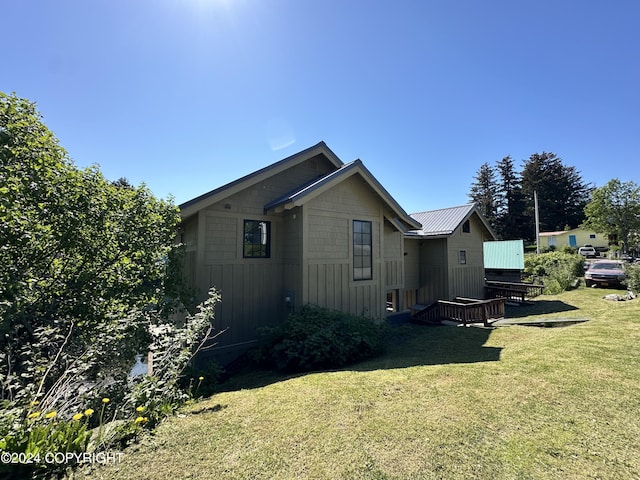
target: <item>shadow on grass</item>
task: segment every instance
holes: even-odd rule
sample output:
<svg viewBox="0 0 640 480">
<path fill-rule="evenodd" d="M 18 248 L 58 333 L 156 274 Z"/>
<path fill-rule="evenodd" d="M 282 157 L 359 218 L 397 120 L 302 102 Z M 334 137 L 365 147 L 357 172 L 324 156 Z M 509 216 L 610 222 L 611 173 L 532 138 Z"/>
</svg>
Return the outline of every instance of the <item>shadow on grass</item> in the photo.
<svg viewBox="0 0 640 480">
<path fill-rule="evenodd" d="M 386 338 L 385 352 L 378 357 L 330 371 L 370 371 L 384 369 L 406 368 L 416 366 L 464 363 L 491 362 L 500 360 L 501 348 L 484 346 L 493 330 L 484 328 L 441 326 L 425 326 L 410 324 L 391 327 Z M 236 364 L 228 379 L 218 386 L 217 392 L 257 388 L 281 381 L 317 372 L 311 372 L 288 374 L 276 371 L 260 369 L 247 360 Z"/>
<path fill-rule="evenodd" d="M 563 312 L 578 310 L 578 308 L 568 304 L 559 300 L 537 300 L 529 304 L 516 306 L 506 305 L 505 318 L 519 318 L 531 316 L 540 315 Z"/>
<path fill-rule="evenodd" d="M 425 326 L 408 324 L 392 330 L 387 343 L 386 353 L 382 356 L 352 366 L 349 370 L 373 370 L 387 368 L 405 368 L 415 366 L 466 363 L 491 362 L 500 360 L 501 348 L 484 346 L 493 329 L 470 327 L 436 326 Z"/>
</svg>

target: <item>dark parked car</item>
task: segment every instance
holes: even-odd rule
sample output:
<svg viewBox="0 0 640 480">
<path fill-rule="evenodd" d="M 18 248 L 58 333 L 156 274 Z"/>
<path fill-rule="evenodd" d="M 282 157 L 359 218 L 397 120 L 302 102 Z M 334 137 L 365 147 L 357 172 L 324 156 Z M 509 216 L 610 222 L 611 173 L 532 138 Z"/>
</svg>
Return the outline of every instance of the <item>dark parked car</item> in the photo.
<svg viewBox="0 0 640 480">
<path fill-rule="evenodd" d="M 621 287 L 626 277 L 624 262 L 616 260 L 601 260 L 599 261 L 595 261 L 590 264 L 584 275 L 586 286 Z"/>
</svg>

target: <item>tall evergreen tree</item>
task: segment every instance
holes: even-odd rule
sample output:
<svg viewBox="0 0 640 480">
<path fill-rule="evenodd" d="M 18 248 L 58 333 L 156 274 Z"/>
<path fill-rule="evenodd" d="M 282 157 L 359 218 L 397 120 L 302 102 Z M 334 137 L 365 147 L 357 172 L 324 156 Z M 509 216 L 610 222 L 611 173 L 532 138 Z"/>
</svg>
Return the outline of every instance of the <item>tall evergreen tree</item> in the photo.
<svg viewBox="0 0 640 480">
<path fill-rule="evenodd" d="M 521 186 L 520 175 L 516 172 L 514 162 L 511 156 L 507 156 L 498 162 L 496 167 L 499 175 L 497 198 L 497 202 L 498 208 L 497 212 L 496 231 L 499 237 L 505 240 L 525 238 L 526 226 L 528 221 L 525 215 L 525 206 Z"/>
<path fill-rule="evenodd" d="M 584 219 L 584 208 L 589 199 L 589 187 L 583 181 L 578 171 L 573 166 L 565 166 L 560 158 L 553 153 L 542 152 L 541 154 L 535 153 L 524 163 L 522 173 L 522 191 L 526 206 L 525 213 L 531 220 L 527 226 L 527 238 L 533 238 L 535 229 L 534 220 L 534 191 L 538 195 L 540 230 L 554 231 L 578 227 Z"/>
<path fill-rule="evenodd" d="M 485 162 L 480 168 L 476 174 L 475 181 L 471 186 L 470 192 L 468 195 L 471 200 L 477 204 L 479 209 L 488 221 L 491 226 L 495 228 L 496 224 L 497 204 L 497 186 L 494 169 L 489 164 Z"/>
</svg>

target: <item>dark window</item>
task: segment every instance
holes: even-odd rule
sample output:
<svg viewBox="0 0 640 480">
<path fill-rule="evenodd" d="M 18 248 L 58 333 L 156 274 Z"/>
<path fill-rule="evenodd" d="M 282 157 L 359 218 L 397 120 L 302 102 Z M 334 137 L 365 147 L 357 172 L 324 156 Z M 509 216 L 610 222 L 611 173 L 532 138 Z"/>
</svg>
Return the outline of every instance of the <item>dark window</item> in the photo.
<svg viewBox="0 0 640 480">
<path fill-rule="evenodd" d="M 270 258 L 270 222 L 251 220 L 244 220 L 243 255 L 244 258 Z"/>
<path fill-rule="evenodd" d="M 363 221 L 353 220 L 353 276 L 354 280 L 367 280 L 372 279 L 372 223 L 368 221 Z"/>
<path fill-rule="evenodd" d="M 462 230 L 465 233 L 470 233 L 470 222 L 471 221 L 467 220 L 463 223 Z"/>
<path fill-rule="evenodd" d="M 466 255 L 466 251 L 462 250 L 460 251 L 459 252 L 459 263 L 462 264 L 466 264 L 467 262 Z"/>
</svg>

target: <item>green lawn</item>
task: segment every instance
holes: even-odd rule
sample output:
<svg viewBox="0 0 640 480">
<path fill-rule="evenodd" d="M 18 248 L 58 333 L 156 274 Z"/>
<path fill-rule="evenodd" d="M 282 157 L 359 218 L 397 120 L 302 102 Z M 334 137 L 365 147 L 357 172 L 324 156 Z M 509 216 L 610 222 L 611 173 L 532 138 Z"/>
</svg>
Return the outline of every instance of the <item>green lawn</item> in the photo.
<svg viewBox="0 0 640 480">
<path fill-rule="evenodd" d="M 362 479 L 640 479 L 640 300 L 614 303 L 600 299 L 609 290 L 581 289 L 556 296 L 541 296 L 533 306 L 509 308 L 509 316 L 527 318 L 537 317 L 590 318 L 588 323 L 559 328 L 515 326 L 494 329 L 408 326 L 395 328 L 387 355 L 343 370 L 286 377 L 264 372 L 244 374 L 223 385 L 224 391 L 182 410 L 184 417 L 171 417 L 158 428 L 157 433 L 124 452 L 122 463 L 94 471 L 89 478 L 130 479 L 287 479 L 298 478 L 321 479 L 349 478 Z"/>
</svg>

